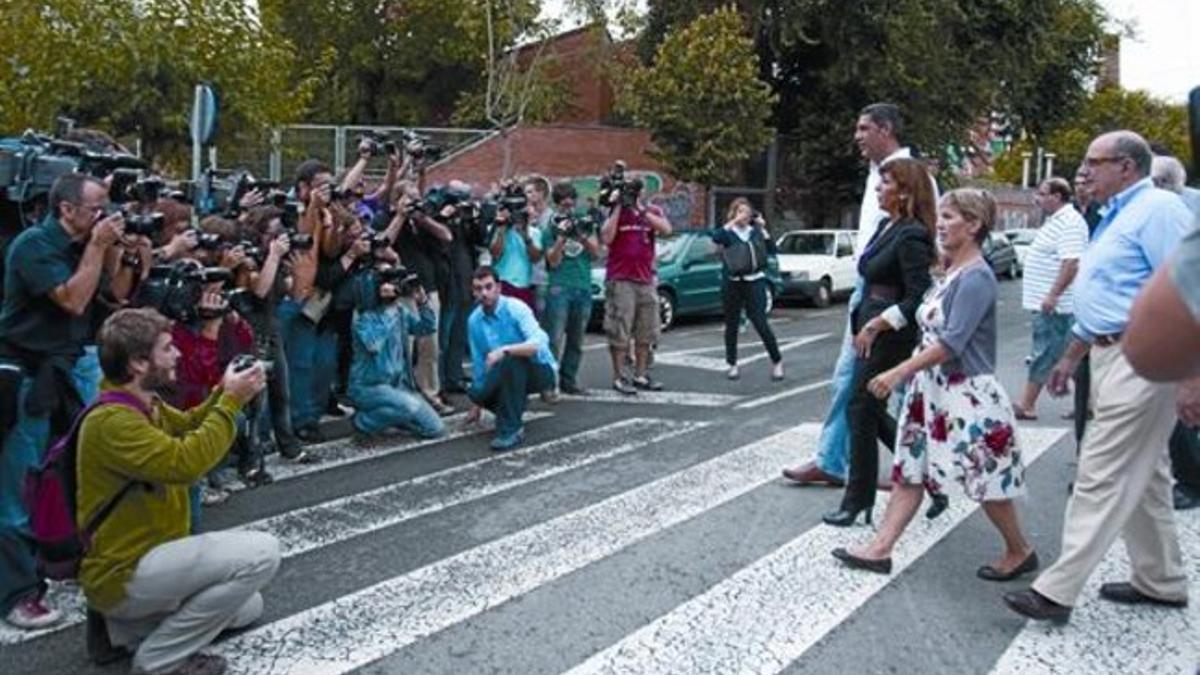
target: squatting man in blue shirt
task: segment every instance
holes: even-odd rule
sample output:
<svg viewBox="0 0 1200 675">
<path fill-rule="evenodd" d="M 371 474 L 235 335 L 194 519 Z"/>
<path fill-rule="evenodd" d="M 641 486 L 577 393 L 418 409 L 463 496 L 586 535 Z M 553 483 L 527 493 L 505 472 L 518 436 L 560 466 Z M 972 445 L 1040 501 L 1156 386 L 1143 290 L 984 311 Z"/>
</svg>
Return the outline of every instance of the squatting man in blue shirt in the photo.
<svg viewBox="0 0 1200 675">
<path fill-rule="evenodd" d="M 468 392 L 472 405 L 465 420 L 469 424 L 478 423 L 484 407 L 496 415 L 496 433 L 491 443 L 492 450 L 502 451 L 517 447 L 523 440 L 523 415 L 529 394 L 554 388 L 557 375 L 557 363 L 550 350 L 548 336 L 539 326 L 532 310 L 520 300 L 501 295 L 501 286 L 494 270 L 488 266 L 480 266 L 473 275 L 472 292 L 478 305 L 468 319 L 468 331 L 472 362 L 472 384 Z"/>
</svg>

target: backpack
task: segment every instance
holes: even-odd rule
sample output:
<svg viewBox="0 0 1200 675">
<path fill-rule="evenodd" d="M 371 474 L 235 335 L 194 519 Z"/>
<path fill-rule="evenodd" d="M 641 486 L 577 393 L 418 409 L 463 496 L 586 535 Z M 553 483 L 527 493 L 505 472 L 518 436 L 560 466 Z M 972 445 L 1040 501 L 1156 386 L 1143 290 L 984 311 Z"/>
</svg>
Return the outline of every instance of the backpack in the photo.
<svg viewBox="0 0 1200 675">
<path fill-rule="evenodd" d="M 30 518 L 30 528 L 35 545 L 35 555 L 39 568 L 48 579 L 76 579 L 83 558 L 89 548 L 95 532 L 138 481 L 129 481 L 91 517 L 81 530 L 75 520 L 77 447 L 82 422 L 90 412 L 103 405 L 123 405 L 137 410 L 149 419 L 151 413 L 139 399 L 125 392 L 109 391 L 100 394 L 98 398 L 75 417 L 69 431 L 52 445 L 40 465 L 29 470 L 25 476 L 22 499 Z"/>
</svg>

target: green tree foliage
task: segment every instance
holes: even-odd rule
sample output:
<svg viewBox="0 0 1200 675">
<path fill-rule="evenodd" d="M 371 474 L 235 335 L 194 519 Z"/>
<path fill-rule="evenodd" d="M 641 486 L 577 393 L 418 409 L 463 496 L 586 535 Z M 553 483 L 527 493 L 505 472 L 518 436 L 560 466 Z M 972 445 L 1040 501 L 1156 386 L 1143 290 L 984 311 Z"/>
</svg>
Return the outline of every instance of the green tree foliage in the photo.
<svg viewBox="0 0 1200 675">
<path fill-rule="evenodd" d="M 785 136 L 780 184 L 801 186 L 801 201 L 809 211 L 831 217 L 861 190 L 861 162 L 850 139 L 857 112 L 872 101 L 890 101 L 902 106 L 908 124 L 903 141 L 929 153 L 952 144 L 966 145 L 969 130 L 978 119 L 993 111 L 1005 114 L 1017 128 L 1038 132 L 1074 115 L 1093 70 L 1103 32 L 1103 13 L 1093 0 L 740 0 L 734 4 L 748 23 L 759 60 L 759 75 L 778 97 L 772 121 Z M 650 10 L 638 49 L 643 59 L 650 60 L 663 36 L 729 0 L 650 0 Z"/>
<path fill-rule="evenodd" d="M 303 73 L 297 70 L 297 55 L 292 43 L 268 32 L 245 0 L 143 0 L 139 2 L 96 2 L 92 0 L 57 0 L 53 3 L 7 2 L 0 5 L 0 23 L 6 31 L 0 45 L 0 130 L 8 134 L 30 127 L 47 128 L 60 113 L 76 118 L 82 125 L 99 127 L 117 136 L 139 135 L 146 155 L 164 164 L 180 163 L 188 137 L 187 121 L 195 83 L 211 82 L 222 97 L 222 133 L 234 133 L 297 120 L 313 95 L 320 73 L 319 65 Z"/>
<path fill-rule="evenodd" d="M 1042 144 L 1044 151 L 1056 153 L 1054 174 L 1069 177 L 1073 176 L 1092 139 L 1105 132 L 1123 129 L 1136 131 L 1152 143 L 1162 146 L 1188 166 L 1192 160 L 1187 129 L 1188 120 L 1186 106 L 1173 105 L 1141 91 L 1129 91 L 1111 85 L 1102 89 L 1086 101 L 1076 115 L 1048 130 Z M 1022 166 L 1021 150 L 1032 151 L 1033 143 L 1028 144 L 1009 153 L 994 167 L 997 177 L 1008 182 L 1020 182 Z"/>
<path fill-rule="evenodd" d="M 656 156 L 677 178 L 710 186 L 728 179 L 736 166 L 767 145 L 773 135 L 768 124 L 775 99 L 767 85 L 758 79 L 759 64 L 742 18 L 734 8 L 722 8 L 699 17 L 685 27 L 672 32 L 659 47 L 653 65 L 628 71 L 619 83 L 618 105 L 639 124 L 649 129 L 657 146 Z"/>
<path fill-rule="evenodd" d="M 337 54 L 331 75 L 318 91 L 306 120 L 316 123 L 402 125 L 437 125 L 449 123 L 462 92 L 478 90 L 485 72 L 488 37 L 485 0 L 259 0 L 265 19 L 288 39 L 304 47 L 312 61 L 326 48 Z M 530 25 L 540 10 L 540 0 L 494 1 L 497 49 L 503 49 L 516 44 L 526 26 Z"/>
</svg>

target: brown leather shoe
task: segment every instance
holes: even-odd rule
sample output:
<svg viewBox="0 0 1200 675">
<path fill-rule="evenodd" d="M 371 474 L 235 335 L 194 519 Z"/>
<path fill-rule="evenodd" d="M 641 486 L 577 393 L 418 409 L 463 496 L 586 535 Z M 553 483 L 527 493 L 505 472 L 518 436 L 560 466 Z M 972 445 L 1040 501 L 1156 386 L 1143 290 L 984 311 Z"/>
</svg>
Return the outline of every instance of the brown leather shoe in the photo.
<svg viewBox="0 0 1200 675">
<path fill-rule="evenodd" d="M 1003 597 L 1005 604 L 1013 611 L 1030 619 L 1049 621 L 1058 624 L 1065 624 L 1069 619 L 1073 608 L 1057 604 L 1030 588 L 1025 591 L 1007 593 Z"/>
<path fill-rule="evenodd" d="M 1175 608 L 1185 608 L 1188 604 L 1186 599 L 1182 600 L 1167 600 L 1153 597 L 1139 591 L 1130 582 L 1111 582 L 1102 584 L 1099 590 L 1100 597 L 1104 599 L 1122 604 L 1147 604 Z"/>
<path fill-rule="evenodd" d="M 823 471 L 811 460 L 797 467 L 783 469 L 782 475 L 789 480 L 802 485 L 821 484 L 832 487 L 844 487 L 844 480 Z"/>
</svg>

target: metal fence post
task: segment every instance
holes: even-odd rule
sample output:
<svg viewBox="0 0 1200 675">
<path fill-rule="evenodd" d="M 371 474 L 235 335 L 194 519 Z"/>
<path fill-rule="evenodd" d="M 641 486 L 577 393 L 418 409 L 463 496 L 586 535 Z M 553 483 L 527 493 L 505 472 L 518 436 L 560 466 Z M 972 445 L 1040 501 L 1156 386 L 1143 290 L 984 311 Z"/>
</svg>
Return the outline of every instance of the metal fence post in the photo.
<svg viewBox="0 0 1200 675">
<path fill-rule="evenodd" d="M 334 131 L 335 133 L 335 144 L 334 173 L 339 174 L 345 169 L 345 157 L 346 149 L 345 145 L 346 137 L 346 128 L 342 126 L 337 126 Z"/>
<path fill-rule="evenodd" d="M 269 180 L 280 182 L 282 181 L 282 129 L 278 127 L 271 130 L 271 151 L 269 161 Z"/>
</svg>

